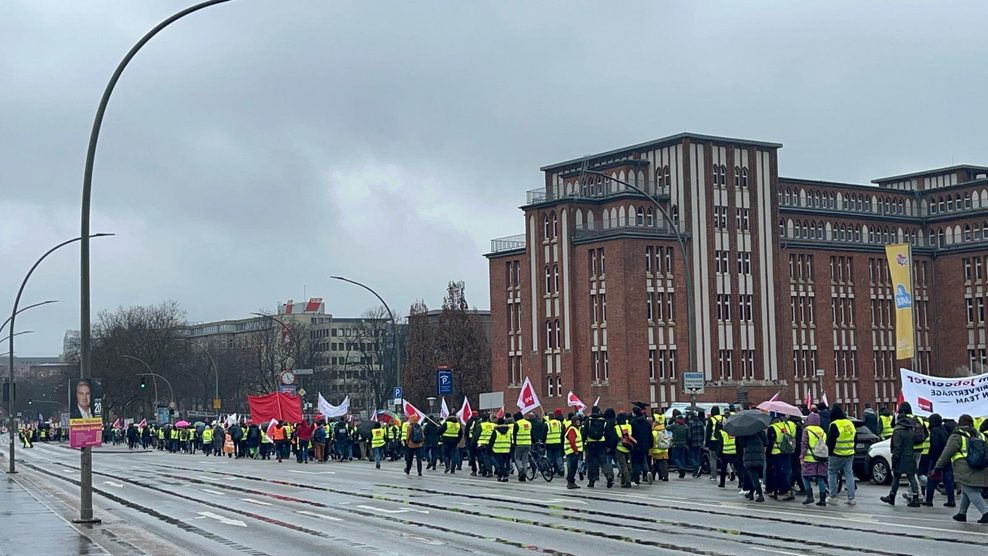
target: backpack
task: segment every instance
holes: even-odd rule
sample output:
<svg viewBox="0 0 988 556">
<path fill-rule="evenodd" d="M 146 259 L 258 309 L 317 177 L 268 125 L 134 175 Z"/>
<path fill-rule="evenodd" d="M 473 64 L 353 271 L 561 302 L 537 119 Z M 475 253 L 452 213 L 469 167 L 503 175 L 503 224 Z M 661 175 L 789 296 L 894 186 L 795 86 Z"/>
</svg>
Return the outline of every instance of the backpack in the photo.
<svg viewBox="0 0 988 556">
<path fill-rule="evenodd" d="M 424 435 L 423 430 L 420 424 L 415 423 L 410 426 L 409 437 L 409 441 L 412 443 L 422 443 L 424 440 Z"/>
<path fill-rule="evenodd" d="M 824 440 L 824 434 L 819 436 L 817 436 L 811 447 L 811 452 L 814 458 L 819 462 L 828 460 L 829 454 L 829 450 L 827 444 Z"/>
<path fill-rule="evenodd" d="M 636 447 L 637 441 L 626 431 L 622 427 L 621 432 L 621 437 L 620 441 L 623 446 L 627 448 L 632 449 Z"/>
<path fill-rule="evenodd" d="M 988 448 L 983 435 L 978 434 L 967 439 L 967 455 L 966 459 L 968 466 L 973 469 L 980 470 L 988 468 Z"/>
<path fill-rule="evenodd" d="M 345 440 L 349 438 L 349 433 L 345 425 L 339 423 L 335 430 L 335 438 L 338 440 Z"/>
<path fill-rule="evenodd" d="M 919 419 L 913 418 L 912 431 L 914 449 L 917 449 L 919 445 L 923 444 L 927 437 L 927 431 L 925 426 Z"/>
<path fill-rule="evenodd" d="M 782 454 L 793 454 L 795 451 L 795 439 L 789 428 L 791 424 L 784 422 L 783 426 L 780 430 L 781 437 L 779 440 L 779 449 Z"/>
<path fill-rule="evenodd" d="M 658 434 L 656 445 L 657 450 L 670 450 L 672 443 L 672 439 L 671 435 L 664 431 L 663 431 Z"/>
<path fill-rule="evenodd" d="M 601 418 L 591 418 L 587 428 L 588 432 L 587 433 L 588 439 L 599 441 L 604 438 L 606 430 L 606 421 Z"/>
</svg>

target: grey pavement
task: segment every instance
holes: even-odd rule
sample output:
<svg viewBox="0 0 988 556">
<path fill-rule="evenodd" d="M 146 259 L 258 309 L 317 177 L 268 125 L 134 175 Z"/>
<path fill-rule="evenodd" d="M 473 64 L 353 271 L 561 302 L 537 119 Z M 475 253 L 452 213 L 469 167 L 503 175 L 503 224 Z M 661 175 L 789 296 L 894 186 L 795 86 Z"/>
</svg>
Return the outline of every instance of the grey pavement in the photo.
<svg viewBox="0 0 988 556">
<path fill-rule="evenodd" d="M 746 502 L 735 489 L 719 489 L 704 476 L 630 488 L 566 490 L 564 480 L 502 483 L 458 473 L 427 472 L 425 477 L 405 476 L 400 462 L 385 463 L 380 471 L 367 462 L 298 465 L 293 459 L 282 463 L 163 453 L 95 453 L 94 457 L 95 513 L 104 520 L 91 536 L 111 553 L 184 554 L 280 554 L 297 551 L 324 554 L 518 554 L 536 552 L 559 554 L 613 554 L 634 550 L 654 554 L 695 554 L 722 555 L 764 553 L 818 555 L 988 553 L 988 525 L 954 523 L 939 497 L 934 508 L 889 507 L 877 500 L 888 488 L 869 484 L 859 486 L 857 506 L 806 507 L 797 502 Z M 18 452 L 19 467 L 30 480 L 69 506 L 78 498 L 78 456 L 71 451 L 51 445 Z"/>
</svg>

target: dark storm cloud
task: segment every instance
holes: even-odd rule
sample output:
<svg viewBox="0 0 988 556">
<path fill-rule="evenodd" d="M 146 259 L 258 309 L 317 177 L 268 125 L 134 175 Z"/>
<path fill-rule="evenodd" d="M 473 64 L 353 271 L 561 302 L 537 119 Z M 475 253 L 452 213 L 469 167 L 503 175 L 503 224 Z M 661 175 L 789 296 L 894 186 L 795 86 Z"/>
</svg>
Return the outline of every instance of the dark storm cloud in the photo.
<svg viewBox="0 0 988 556">
<path fill-rule="evenodd" d="M 401 312 L 418 296 L 437 306 L 448 279 L 466 279 L 471 303 L 488 307 L 486 262 L 489 238 L 521 232 L 523 192 L 542 183 L 537 166 L 686 130 L 784 142 L 779 169 L 787 176 L 866 182 L 874 177 L 959 162 L 985 163 L 986 41 L 957 24 L 984 18 L 984 3 L 825 3 L 268 2 L 237 0 L 188 17 L 156 37 L 125 72 L 107 113 L 95 171 L 94 229 L 118 232 L 119 237 L 94 242 L 94 309 L 175 299 L 187 307 L 191 320 L 231 319 L 306 293 L 326 297 L 328 311 L 351 316 L 372 305 L 373 298 L 326 279 L 337 272 L 372 284 Z M 0 261 L 0 290 L 12 299 L 20 274 L 49 246 L 75 234 L 86 140 L 101 90 L 119 59 L 146 30 L 186 4 L 179 2 L 23 2 L 5 2 L 0 23 Z M 24 317 L 19 328 L 39 330 L 19 343 L 21 355 L 57 354 L 64 329 L 78 327 L 77 251 L 65 251 L 40 268 L 24 299 L 60 298 L 64 302 Z"/>
</svg>

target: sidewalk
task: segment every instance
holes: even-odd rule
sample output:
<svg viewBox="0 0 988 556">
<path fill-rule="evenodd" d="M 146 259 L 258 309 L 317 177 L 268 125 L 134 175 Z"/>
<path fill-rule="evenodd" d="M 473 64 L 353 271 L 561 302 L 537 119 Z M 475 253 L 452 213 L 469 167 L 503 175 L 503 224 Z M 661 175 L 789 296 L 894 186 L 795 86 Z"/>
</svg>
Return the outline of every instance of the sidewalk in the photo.
<svg viewBox="0 0 988 556">
<path fill-rule="evenodd" d="M 108 554 L 104 549 L 90 540 L 4 472 L 0 472 L 0 555 L 84 555 Z"/>
</svg>

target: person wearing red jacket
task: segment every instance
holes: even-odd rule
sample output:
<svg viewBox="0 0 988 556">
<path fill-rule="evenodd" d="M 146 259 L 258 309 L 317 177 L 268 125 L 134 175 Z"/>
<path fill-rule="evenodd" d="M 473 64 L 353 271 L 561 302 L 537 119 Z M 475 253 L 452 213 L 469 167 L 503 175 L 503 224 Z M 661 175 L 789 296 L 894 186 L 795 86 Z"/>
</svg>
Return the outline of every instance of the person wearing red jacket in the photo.
<svg viewBox="0 0 988 556">
<path fill-rule="evenodd" d="M 583 417 L 579 414 L 575 414 L 570 425 L 565 432 L 563 438 L 564 450 L 567 462 L 567 489 L 573 489 L 581 488 L 576 484 L 575 479 L 584 447 L 580 426 Z"/>
<path fill-rule="evenodd" d="M 297 462 L 307 464 L 309 460 L 308 451 L 313 432 L 313 427 L 306 418 L 300 423 L 298 425 L 296 431 L 298 441 L 297 452 Z"/>
</svg>

